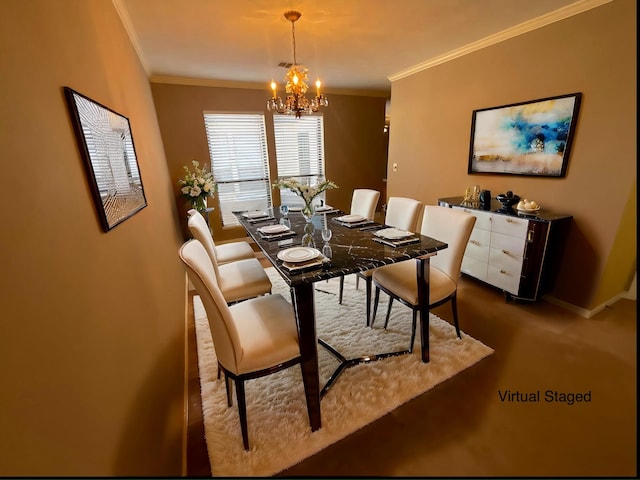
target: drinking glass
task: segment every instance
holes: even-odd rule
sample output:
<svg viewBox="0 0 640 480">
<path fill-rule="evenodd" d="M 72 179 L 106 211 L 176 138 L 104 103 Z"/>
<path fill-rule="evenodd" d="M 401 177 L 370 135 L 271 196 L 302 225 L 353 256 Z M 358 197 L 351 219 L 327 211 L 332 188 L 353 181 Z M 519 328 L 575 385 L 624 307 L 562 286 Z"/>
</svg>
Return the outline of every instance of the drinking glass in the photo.
<svg viewBox="0 0 640 480">
<path fill-rule="evenodd" d="M 288 205 L 280 205 L 280 211 L 281 215 L 285 217 L 288 215 L 289 209 Z"/>
<path fill-rule="evenodd" d="M 280 217 L 279 223 L 290 229 L 291 228 L 291 224 L 289 219 L 285 217 L 281 218 Z"/>
<path fill-rule="evenodd" d="M 325 243 L 329 242 L 332 237 L 332 230 L 328 228 L 323 228 L 321 232 L 322 238 Z"/>
</svg>

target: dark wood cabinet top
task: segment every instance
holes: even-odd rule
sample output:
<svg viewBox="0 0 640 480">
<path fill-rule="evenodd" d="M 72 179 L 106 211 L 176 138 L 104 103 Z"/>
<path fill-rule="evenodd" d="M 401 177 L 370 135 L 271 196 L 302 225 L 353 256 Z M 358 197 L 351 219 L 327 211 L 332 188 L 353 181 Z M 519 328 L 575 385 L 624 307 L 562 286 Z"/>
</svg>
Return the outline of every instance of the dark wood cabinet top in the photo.
<svg viewBox="0 0 640 480">
<path fill-rule="evenodd" d="M 472 210 L 482 211 L 504 215 L 514 216 L 531 220 L 536 221 L 550 222 L 563 219 L 572 218 L 572 215 L 558 214 L 548 211 L 543 208 L 539 211 L 535 213 L 527 213 L 519 212 L 514 208 L 509 211 L 504 209 L 502 203 L 492 197 L 491 203 L 488 207 L 484 207 L 478 204 L 463 203 L 463 196 L 456 197 L 438 198 L 439 205 L 446 206 L 457 206 L 466 208 Z"/>
</svg>

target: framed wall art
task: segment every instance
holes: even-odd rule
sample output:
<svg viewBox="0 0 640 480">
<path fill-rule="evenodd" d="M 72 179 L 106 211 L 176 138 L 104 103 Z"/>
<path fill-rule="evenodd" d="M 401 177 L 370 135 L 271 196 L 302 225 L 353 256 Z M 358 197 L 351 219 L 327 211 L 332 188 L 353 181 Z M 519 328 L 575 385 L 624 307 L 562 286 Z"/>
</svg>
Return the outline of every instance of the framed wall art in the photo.
<svg viewBox="0 0 640 480">
<path fill-rule="evenodd" d="M 128 118 L 75 91 L 68 87 L 64 87 L 64 92 L 69 108 L 79 148 L 84 161 L 94 201 L 102 227 L 106 233 L 120 223 L 128 219 L 147 205 Z"/>
<path fill-rule="evenodd" d="M 559 177 L 565 176 L 581 100 L 581 93 L 570 94 L 473 111 L 468 169 L 468 174 L 506 174 L 530 176 Z"/>
</svg>

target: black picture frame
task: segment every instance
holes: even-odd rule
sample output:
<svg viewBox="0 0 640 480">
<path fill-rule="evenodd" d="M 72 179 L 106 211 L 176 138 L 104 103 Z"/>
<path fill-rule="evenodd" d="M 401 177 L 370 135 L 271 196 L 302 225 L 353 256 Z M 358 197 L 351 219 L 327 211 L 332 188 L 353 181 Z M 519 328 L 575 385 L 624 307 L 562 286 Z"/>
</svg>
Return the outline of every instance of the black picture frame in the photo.
<svg viewBox="0 0 640 480">
<path fill-rule="evenodd" d="M 131 130 L 129 119 L 111 109 L 68 87 L 62 87 L 68 105 L 79 149 L 84 162 L 95 205 L 102 228 L 106 232 L 128 219 L 147 205 Z"/>
<path fill-rule="evenodd" d="M 468 170 L 468 174 L 498 174 L 551 177 L 562 177 L 566 175 L 568 161 L 575 132 L 582 94 L 573 93 L 472 111 L 472 118 Z"/>
</svg>

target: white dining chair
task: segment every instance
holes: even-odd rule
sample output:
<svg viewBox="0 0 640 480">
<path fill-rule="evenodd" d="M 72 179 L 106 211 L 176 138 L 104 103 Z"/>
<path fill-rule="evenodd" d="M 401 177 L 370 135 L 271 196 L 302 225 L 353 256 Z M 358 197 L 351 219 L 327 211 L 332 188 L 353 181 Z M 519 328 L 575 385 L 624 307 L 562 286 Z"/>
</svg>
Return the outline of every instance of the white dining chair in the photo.
<svg viewBox="0 0 640 480">
<path fill-rule="evenodd" d="M 425 206 L 420 234 L 448 243 L 448 247 L 430 258 L 429 279 L 429 308 L 433 308 L 451 300 L 454 325 L 458 337 L 461 338 L 457 310 L 457 285 L 460 274 L 462 259 L 474 225 L 476 217 L 464 211 L 438 206 Z M 412 309 L 412 330 L 409 351 L 412 351 L 416 331 L 417 313 L 420 309 L 417 284 L 416 265 L 415 260 L 409 260 L 380 267 L 373 272 L 373 282 L 376 287 L 373 316 L 371 322 L 373 328 L 381 289 L 390 296 L 384 328 L 387 328 L 394 298 Z"/>
<path fill-rule="evenodd" d="M 415 232 L 423 203 L 414 199 L 403 197 L 390 197 L 388 201 L 385 217 L 385 225 L 408 231 Z M 370 327 L 371 321 L 371 317 L 370 313 L 371 307 L 372 275 L 376 269 L 372 269 L 356 273 L 357 279 L 361 278 L 365 281 L 366 293 L 366 325 Z M 340 284 L 339 301 L 342 299 L 343 291 L 343 283 Z M 358 284 L 356 282 L 356 289 Z"/>
<path fill-rule="evenodd" d="M 224 297 L 228 303 L 236 302 L 271 293 L 272 285 L 269 277 L 257 258 L 243 259 L 222 264 L 217 261 L 217 250 L 204 217 L 197 212 L 188 218 L 188 227 L 195 239 L 201 242 L 208 253 L 216 273 L 216 279 Z"/>
<path fill-rule="evenodd" d="M 228 407 L 232 407 L 231 382 L 235 384 L 240 423 L 244 449 L 249 451 L 249 442 L 244 381 L 269 375 L 302 362 L 296 319 L 292 306 L 279 294 L 255 298 L 229 306 L 220 288 L 215 268 L 204 246 L 196 238 L 188 241 L 180 248 L 179 255 L 185 266 L 189 277 L 204 305 L 219 366 L 225 374 L 225 383 Z"/>
<path fill-rule="evenodd" d="M 380 195 L 379 191 L 371 189 L 354 189 L 350 209 L 350 215 L 359 215 L 369 220 L 373 220 Z M 339 304 L 342 304 L 344 285 L 344 276 L 340 277 L 339 300 L 338 298 Z"/>
<path fill-rule="evenodd" d="M 366 219 L 373 220 L 375 216 L 376 209 L 380 195 L 380 191 L 369 189 L 354 189 L 350 209 L 350 214 L 355 215 L 360 215 Z"/>
<path fill-rule="evenodd" d="M 214 247 L 218 264 L 221 265 L 231 262 L 246 259 L 256 258 L 255 253 L 250 244 L 244 241 L 238 241 L 221 244 L 215 244 L 212 236 L 212 242 L 214 242 Z M 196 216 L 200 216 L 206 226 L 206 221 L 202 215 L 195 209 L 191 209 L 187 211 L 189 217 Z M 206 229 L 210 232 L 208 225 Z"/>
</svg>

